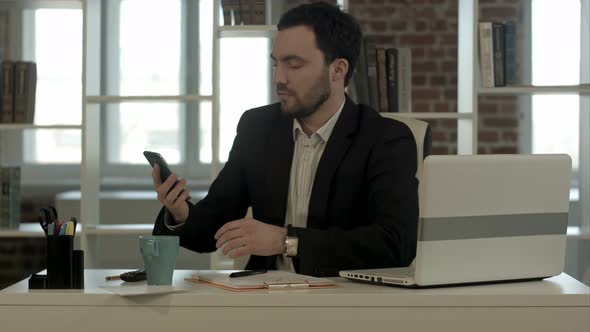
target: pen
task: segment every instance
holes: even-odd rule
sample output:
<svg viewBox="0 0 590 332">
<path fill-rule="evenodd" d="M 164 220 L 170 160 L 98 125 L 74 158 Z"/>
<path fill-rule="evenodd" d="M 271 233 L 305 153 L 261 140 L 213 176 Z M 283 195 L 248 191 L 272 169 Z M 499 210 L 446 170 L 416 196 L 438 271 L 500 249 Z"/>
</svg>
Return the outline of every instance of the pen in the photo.
<svg viewBox="0 0 590 332">
<path fill-rule="evenodd" d="M 113 276 L 106 276 L 105 279 L 107 281 L 118 280 L 120 279 L 120 275 L 115 275 Z"/>
<path fill-rule="evenodd" d="M 265 269 L 261 269 L 259 270 L 248 270 L 230 273 L 229 276 L 231 278 L 240 277 L 249 276 L 253 275 L 266 273 L 268 271 Z"/>
<path fill-rule="evenodd" d="M 72 223 L 73 221 L 73 232 L 72 236 L 75 236 L 77 225 L 77 219 L 75 217 L 71 217 L 70 220 Z"/>
</svg>

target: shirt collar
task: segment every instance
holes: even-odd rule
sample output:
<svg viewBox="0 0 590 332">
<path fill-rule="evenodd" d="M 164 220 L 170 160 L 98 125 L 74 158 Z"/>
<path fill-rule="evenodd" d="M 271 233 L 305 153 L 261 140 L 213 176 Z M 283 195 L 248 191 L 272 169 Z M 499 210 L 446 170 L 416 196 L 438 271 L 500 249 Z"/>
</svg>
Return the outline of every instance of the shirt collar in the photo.
<svg viewBox="0 0 590 332">
<path fill-rule="evenodd" d="M 346 102 L 346 98 L 345 97 L 338 111 L 332 115 L 332 117 L 321 127 L 315 132 L 310 136 L 312 137 L 315 135 L 319 136 L 324 142 L 327 142 L 339 117 Z M 304 133 L 302 128 L 298 120 L 293 118 L 293 140 L 296 141 L 297 137 L 300 133 Z"/>
</svg>

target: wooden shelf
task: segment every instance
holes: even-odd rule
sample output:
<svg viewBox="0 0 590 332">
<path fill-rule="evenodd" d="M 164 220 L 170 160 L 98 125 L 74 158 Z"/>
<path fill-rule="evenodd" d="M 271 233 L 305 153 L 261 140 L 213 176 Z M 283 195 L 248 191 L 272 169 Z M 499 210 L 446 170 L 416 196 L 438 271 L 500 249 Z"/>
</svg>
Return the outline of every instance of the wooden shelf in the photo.
<svg viewBox="0 0 590 332">
<path fill-rule="evenodd" d="M 388 113 L 396 116 L 403 117 L 419 119 L 472 119 L 474 114 L 470 113 L 444 112 L 410 112 L 408 113 Z"/>
<path fill-rule="evenodd" d="M 102 224 L 100 225 L 87 226 L 85 233 L 87 235 L 151 235 L 153 227 L 153 224 L 118 224 L 108 225 Z"/>
<path fill-rule="evenodd" d="M 36 129 L 70 129 L 81 130 L 83 126 L 79 125 L 45 125 L 23 124 L 8 124 L 4 123 L 6 124 L 0 124 L 0 130 L 13 130 Z"/>
<path fill-rule="evenodd" d="M 38 223 L 25 223 L 19 225 L 19 229 L 10 230 L 8 229 L 0 229 L 0 238 L 15 238 L 38 237 L 43 237 L 44 233 L 41 227 Z"/>
<path fill-rule="evenodd" d="M 105 103 L 137 102 L 149 102 L 160 101 L 164 102 L 175 101 L 212 101 L 212 96 L 208 95 L 171 95 L 149 96 L 118 96 L 110 95 L 112 96 L 103 95 L 101 96 L 88 96 L 84 99 L 86 103 L 92 103 L 96 104 Z"/>
<path fill-rule="evenodd" d="M 560 86 L 512 86 L 488 88 L 479 88 L 478 93 L 481 95 L 516 95 L 527 94 L 525 95 L 534 94 L 581 94 L 585 95 L 590 94 L 590 85 L 586 84 L 584 85 Z"/>
<path fill-rule="evenodd" d="M 260 37 L 271 37 L 276 33 L 277 29 L 275 25 L 241 25 L 237 26 L 221 26 L 217 28 L 217 33 L 220 38 Z"/>
</svg>

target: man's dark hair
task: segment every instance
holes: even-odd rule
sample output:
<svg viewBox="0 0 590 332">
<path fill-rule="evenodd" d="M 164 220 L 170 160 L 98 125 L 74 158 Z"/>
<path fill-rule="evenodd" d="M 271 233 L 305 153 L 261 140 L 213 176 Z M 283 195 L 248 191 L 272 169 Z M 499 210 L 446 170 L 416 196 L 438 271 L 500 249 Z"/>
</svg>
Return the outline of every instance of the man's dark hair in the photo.
<svg viewBox="0 0 590 332">
<path fill-rule="evenodd" d="M 323 53 L 327 65 L 337 58 L 343 58 L 347 60 L 349 65 L 348 71 L 345 78 L 344 85 L 347 86 L 356 66 L 360 51 L 360 46 L 362 35 L 360 26 L 353 16 L 344 12 L 337 6 L 323 2 L 314 2 L 300 5 L 285 12 L 281 17 L 277 27 L 279 31 L 285 29 L 303 25 L 312 28 L 315 34 L 318 47 Z"/>
</svg>

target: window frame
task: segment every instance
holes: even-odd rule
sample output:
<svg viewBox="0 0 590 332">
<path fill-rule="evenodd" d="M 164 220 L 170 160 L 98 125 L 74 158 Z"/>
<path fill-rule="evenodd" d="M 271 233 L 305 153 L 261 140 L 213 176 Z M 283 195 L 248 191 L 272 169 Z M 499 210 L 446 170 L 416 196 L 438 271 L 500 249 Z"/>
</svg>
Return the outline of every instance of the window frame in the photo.
<svg viewBox="0 0 590 332">
<path fill-rule="evenodd" d="M 198 148 L 200 144 L 199 133 L 199 124 L 200 101 L 184 102 L 179 101 L 181 117 L 181 129 L 183 133 L 181 140 L 181 162 L 177 164 L 169 163 L 173 171 L 181 177 L 185 177 L 202 182 L 208 182 L 209 176 L 210 163 L 200 163 L 198 156 Z M 118 103 L 111 104 L 101 104 L 101 123 L 107 124 L 101 127 L 101 182 L 111 185 L 120 184 L 124 186 L 130 183 L 147 183 L 151 187 L 150 169 L 144 164 L 133 164 L 109 163 L 107 156 L 109 147 L 107 140 L 110 135 L 117 134 L 109 129 L 118 127 L 118 120 L 106 112 L 118 109 Z M 101 87 L 101 94 L 107 94 L 107 91 L 118 91 L 118 63 L 119 55 L 117 51 L 118 47 L 119 28 L 120 0 L 109 0 L 104 2 L 106 7 L 103 11 L 102 23 L 107 27 L 102 30 L 106 32 L 101 37 L 105 59 L 103 63 L 100 81 L 107 83 Z M 198 22 L 199 10 L 199 2 L 181 0 L 181 73 L 198 73 L 200 58 L 198 50 L 198 43 L 190 43 L 191 40 L 198 40 L 200 31 Z M 199 75 L 182 75 L 181 80 L 181 91 L 198 91 Z M 194 61 L 186 61 L 190 58 Z"/>
<path fill-rule="evenodd" d="M 10 147 L 20 147 L 15 154 L 14 159 L 19 160 L 22 165 L 22 182 L 24 186 L 34 186 L 79 187 L 80 177 L 80 165 L 75 163 L 58 163 L 46 164 L 25 162 L 24 149 L 26 142 L 24 131 L 19 134 L 9 134 L 2 136 L 3 140 L 6 138 Z M 26 33 L 25 24 L 30 24 L 29 29 L 34 32 L 36 23 L 33 17 L 27 15 L 26 11 L 34 11 L 38 9 L 79 9 L 83 16 L 83 5 L 82 1 L 70 0 L 61 0 L 59 1 L 27 1 L 21 4 L 17 9 L 19 19 L 17 24 L 13 27 L 21 41 L 19 49 L 21 56 L 17 57 L 26 60 L 31 60 L 35 55 L 35 46 L 33 41 L 27 38 Z M 35 142 L 29 142 L 34 146 Z M 81 133 L 81 128 L 77 130 Z M 49 130 L 58 130 L 56 129 L 46 129 Z"/>
<path fill-rule="evenodd" d="M 103 188 L 152 188 L 152 181 L 148 164 L 130 164 L 109 163 L 107 158 L 108 148 L 107 138 L 117 133 L 108 129 L 118 127 L 117 118 L 107 115 L 107 108 L 116 109 L 119 103 L 100 103 L 100 122 L 104 124 L 100 129 L 100 167 L 101 171 L 100 182 Z M 189 178 L 191 184 L 200 188 L 210 185 L 210 173 L 211 163 L 200 163 L 199 158 L 199 148 L 200 144 L 199 133 L 200 122 L 199 115 L 201 101 L 179 102 L 181 106 L 181 129 L 184 133 L 181 138 L 181 164 L 171 164 L 171 168 L 180 176 Z M 100 68 L 100 77 L 87 76 L 87 80 L 97 80 L 101 82 L 100 91 L 102 96 L 107 91 L 117 90 L 118 76 L 118 56 L 117 52 L 118 44 L 119 14 L 120 0 L 108 0 L 99 3 L 101 15 L 98 26 L 87 25 L 89 30 L 99 31 L 101 54 L 97 57 Z M 79 187 L 82 163 L 53 164 L 25 163 L 23 167 L 23 185 L 28 186 L 53 186 L 66 188 Z M 198 51 L 200 43 L 188 43 L 192 40 L 199 40 L 199 1 L 181 0 L 182 29 L 181 48 L 181 72 L 186 73 L 190 72 L 199 73 L 200 56 Z M 39 1 L 29 2 L 19 8 L 22 18 L 24 10 L 34 10 L 44 8 L 70 8 L 83 9 L 82 1 Z M 198 92 L 200 75 L 184 75 L 181 79 L 181 90 Z M 4 139 L 11 147 L 20 146 L 22 151 L 25 143 L 21 135 L 13 135 L 19 137 Z M 23 25 L 20 23 L 19 30 L 23 32 L 22 44 L 32 43 L 24 34 Z M 81 96 L 81 113 L 87 97 Z M 14 159 L 23 160 L 22 152 L 19 153 Z M 186 59 L 193 59 L 188 67 Z M 83 150 L 81 139 L 81 154 Z M 219 163 L 221 168 L 224 163 Z"/>
<path fill-rule="evenodd" d="M 532 153 L 533 147 L 533 104 L 532 100 L 534 94 L 519 97 L 519 103 L 521 111 L 521 119 L 519 127 L 519 149 L 521 153 L 525 152 Z M 532 82 L 532 21 L 532 1 L 523 1 L 524 11 L 523 26 L 525 30 L 523 34 L 524 35 L 523 60 L 523 77 L 525 82 Z M 579 157 L 580 163 L 578 169 L 572 169 L 572 175 L 570 187 L 574 192 L 578 192 L 580 185 L 579 181 L 580 177 L 580 170 L 583 166 L 581 153 L 585 152 L 579 149 Z M 581 46 L 580 62 L 587 61 L 590 57 L 585 49 Z M 588 25 L 588 17 L 581 14 L 581 26 Z M 583 95 L 580 95 L 580 103 L 579 114 L 583 112 L 581 99 Z M 578 141 L 581 147 L 582 137 L 582 131 L 578 136 Z M 583 4 L 583 0 L 579 1 Z M 584 7 L 582 6 L 582 12 Z"/>
<path fill-rule="evenodd" d="M 590 231 L 590 220 L 588 216 L 590 209 L 590 203 L 588 199 L 589 186 L 588 179 L 589 157 L 588 144 L 588 137 L 584 137 L 584 129 L 589 127 L 582 122 L 588 119 L 589 96 L 580 94 L 579 119 L 580 132 L 578 136 L 579 150 L 579 162 L 578 169 L 572 169 L 572 175 L 570 187 L 570 213 L 574 213 L 568 226 L 581 227 L 587 231 Z M 532 100 L 533 94 L 519 97 L 521 113 L 519 146 L 520 152 L 532 152 L 533 144 L 533 128 L 532 123 L 533 119 Z M 580 0 L 581 7 L 580 62 L 580 82 L 587 82 L 590 75 L 587 64 L 590 59 L 590 52 L 587 37 L 584 33 L 584 27 L 590 26 L 589 0 Z M 532 75 L 532 0 L 523 2 L 524 10 L 524 18 L 523 27 L 527 30 L 522 34 L 525 36 L 523 53 L 523 75 L 525 80 L 531 81 Z"/>
</svg>

